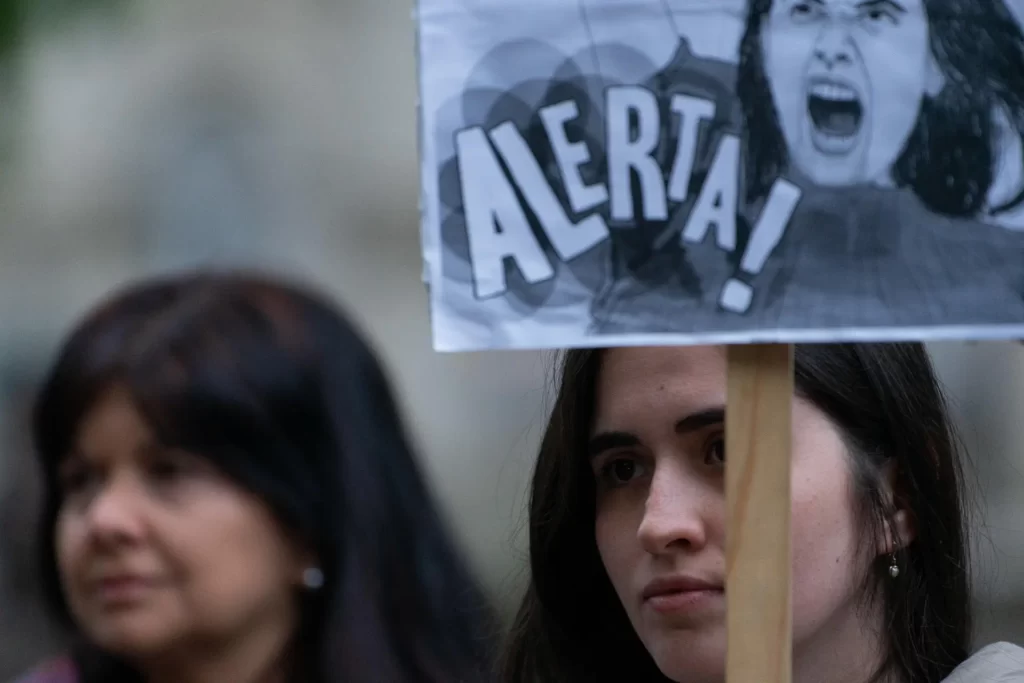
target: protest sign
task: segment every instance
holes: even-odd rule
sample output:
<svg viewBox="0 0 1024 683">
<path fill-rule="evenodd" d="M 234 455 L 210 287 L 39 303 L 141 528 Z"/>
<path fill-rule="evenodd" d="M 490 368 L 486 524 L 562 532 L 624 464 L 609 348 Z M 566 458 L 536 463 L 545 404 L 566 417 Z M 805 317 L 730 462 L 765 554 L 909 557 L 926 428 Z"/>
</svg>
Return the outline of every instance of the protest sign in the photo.
<svg viewBox="0 0 1024 683">
<path fill-rule="evenodd" d="M 1024 39 L 1013 0 L 628 0 L 418 0 L 423 237 L 436 347 L 441 350 L 657 344 L 1022 337 L 1024 322 Z"/>
</svg>

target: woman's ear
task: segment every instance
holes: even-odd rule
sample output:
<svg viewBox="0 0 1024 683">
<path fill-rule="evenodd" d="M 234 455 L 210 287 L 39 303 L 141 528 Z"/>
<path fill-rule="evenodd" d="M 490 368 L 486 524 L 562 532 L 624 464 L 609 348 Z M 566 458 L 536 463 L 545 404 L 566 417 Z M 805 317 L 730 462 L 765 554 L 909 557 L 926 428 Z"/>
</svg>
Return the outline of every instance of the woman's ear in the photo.
<svg viewBox="0 0 1024 683">
<path fill-rule="evenodd" d="M 945 87 L 946 83 L 946 78 L 934 55 L 930 53 L 925 68 L 925 85 L 924 89 L 926 94 L 931 97 L 937 97 Z"/>
<path fill-rule="evenodd" d="M 881 546 L 878 550 L 878 555 L 894 553 L 904 548 L 914 540 L 914 529 L 909 513 L 904 509 L 896 509 L 887 521 Z"/>
<path fill-rule="evenodd" d="M 314 551 L 305 544 L 294 543 L 292 550 L 292 570 L 294 585 L 304 589 L 314 589 L 319 587 L 310 584 L 316 583 L 319 576 L 319 584 L 323 584 L 323 576 L 320 559 Z"/>
<path fill-rule="evenodd" d="M 885 527 L 878 541 L 877 554 L 882 555 L 892 554 L 909 545 L 914 539 L 916 535 L 916 528 L 912 514 L 905 506 L 903 496 L 899 495 L 900 486 L 898 469 L 891 460 L 884 466 L 883 477 L 883 503 L 887 512 Z"/>
</svg>

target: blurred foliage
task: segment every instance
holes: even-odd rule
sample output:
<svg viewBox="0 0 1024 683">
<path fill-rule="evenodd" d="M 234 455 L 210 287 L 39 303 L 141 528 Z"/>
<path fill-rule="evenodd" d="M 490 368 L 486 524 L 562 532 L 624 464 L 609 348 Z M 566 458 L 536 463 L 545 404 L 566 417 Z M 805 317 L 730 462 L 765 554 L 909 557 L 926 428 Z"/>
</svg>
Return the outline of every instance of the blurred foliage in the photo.
<svg viewBox="0 0 1024 683">
<path fill-rule="evenodd" d="M 0 0 L 0 55 L 3 59 L 7 58 L 14 47 L 19 43 L 24 31 L 23 11 L 25 4 L 25 0 Z"/>
<path fill-rule="evenodd" d="M 43 28 L 50 28 L 90 13 L 96 13 L 111 17 L 123 16 L 132 4 L 132 0 L 0 0 L 0 60 L 8 63 L 32 30 Z"/>
<path fill-rule="evenodd" d="M 17 93 L 21 84 L 20 52 L 31 36 L 48 31 L 60 29 L 76 20 L 94 17 L 116 21 L 125 18 L 132 5 L 137 4 L 132 0 L 0 0 L 0 163 L 0 176 L 4 175 L 14 150 L 17 137 L 17 124 L 19 117 Z"/>
</svg>

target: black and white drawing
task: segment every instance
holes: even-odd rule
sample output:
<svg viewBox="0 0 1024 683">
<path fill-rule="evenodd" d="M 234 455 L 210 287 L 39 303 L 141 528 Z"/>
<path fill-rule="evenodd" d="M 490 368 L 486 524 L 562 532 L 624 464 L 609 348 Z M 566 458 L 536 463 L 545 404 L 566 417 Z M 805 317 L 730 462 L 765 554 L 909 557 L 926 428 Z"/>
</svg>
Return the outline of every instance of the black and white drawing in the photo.
<svg viewBox="0 0 1024 683">
<path fill-rule="evenodd" d="M 1024 337 L 1024 41 L 1018 0 L 551 0 L 532 5 L 508 0 L 420 0 L 423 239 L 437 348 L 446 350 L 709 342 L 977 338 Z"/>
</svg>

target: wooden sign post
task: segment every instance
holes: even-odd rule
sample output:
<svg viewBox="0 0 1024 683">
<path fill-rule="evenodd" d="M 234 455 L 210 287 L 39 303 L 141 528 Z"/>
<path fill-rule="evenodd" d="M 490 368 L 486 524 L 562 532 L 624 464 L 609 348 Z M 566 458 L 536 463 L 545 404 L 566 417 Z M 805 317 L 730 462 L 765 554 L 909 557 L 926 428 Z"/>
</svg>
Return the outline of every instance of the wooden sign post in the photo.
<svg viewBox="0 0 1024 683">
<path fill-rule="evenodd" d="M 728 373 L 726 423 L 726 483 L 727 517 L 726 556 L 727 646 L 726 683 L 791 683 L 791 552 L 790 529 L 791 503 L 791 407 L 794 383 L 792 345 L 738 345 L 728 347 Z"/>
</svg>

